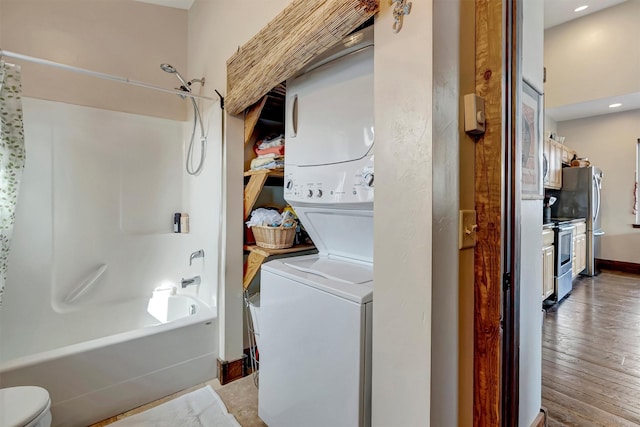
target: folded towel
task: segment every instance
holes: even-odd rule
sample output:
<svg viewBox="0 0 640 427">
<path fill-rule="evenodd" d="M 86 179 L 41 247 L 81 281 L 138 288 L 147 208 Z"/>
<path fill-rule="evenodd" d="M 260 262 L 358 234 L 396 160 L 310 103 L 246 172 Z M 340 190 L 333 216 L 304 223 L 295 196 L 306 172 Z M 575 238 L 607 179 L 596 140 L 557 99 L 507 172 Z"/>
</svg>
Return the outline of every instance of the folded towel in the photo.
<svg viewBox="0 0 640 427">
<path fill-rule="evenodd" d="M 284 137 L 282 134 L 275 137 L 266 138 L 261 141 L 258 141 L 258 149 L 262 150 L 268 148 L 284 145 L 285 141 Z"/>
<path fill-rule="evenodd" d="M 273 162 L 280 161 L 284 164 L 283 157 L 281 156 L 266 156 L 264 157 L 258 157 L 252 160 L 250 166 L 250 168 L 254 170 L 257 168 L 262 166 Z"/>
<path fill-rule="evenodd" d="M 284 167 L 284 160 L 276 160 L 259 166 L 253 167 L 251 167 L 251 170 L 255 170 L 274 169 L 283 169 Z"/>
<path fill-rule="evenodd" d="M 285 149 L 284 145 L 279 145 L 281 146 L 276 146 L 264 149 L 256 149 L 255 151 L 258 156 L 263 156 L 268 154 L 283 155 L 284 155 L 284 149 Z"/>
</svg>

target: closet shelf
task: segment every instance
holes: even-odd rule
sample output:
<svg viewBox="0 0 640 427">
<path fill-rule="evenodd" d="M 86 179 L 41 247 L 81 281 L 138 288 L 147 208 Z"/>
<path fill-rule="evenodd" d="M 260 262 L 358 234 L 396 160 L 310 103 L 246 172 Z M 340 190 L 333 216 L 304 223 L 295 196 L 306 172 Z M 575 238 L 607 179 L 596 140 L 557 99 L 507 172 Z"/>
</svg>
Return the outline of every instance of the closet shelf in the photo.
<svg viewBox="0 0 640 427">
<path fill-rule="evenodd" d="M 306 251 L 311 251 L 315 250 L 315 246 L 312 244 L 300 244 L 290 248 L 280 249 L 273 249 L 263 248 L 256 245 L 244 245 L 244 250 L 250 252 L 245 266 L 245 270 L 243 280 L 243 289 L 246 290 L 259 270 L 263 262 L 269 257 L 275 255 L 282 255 Z"/>
</svg>

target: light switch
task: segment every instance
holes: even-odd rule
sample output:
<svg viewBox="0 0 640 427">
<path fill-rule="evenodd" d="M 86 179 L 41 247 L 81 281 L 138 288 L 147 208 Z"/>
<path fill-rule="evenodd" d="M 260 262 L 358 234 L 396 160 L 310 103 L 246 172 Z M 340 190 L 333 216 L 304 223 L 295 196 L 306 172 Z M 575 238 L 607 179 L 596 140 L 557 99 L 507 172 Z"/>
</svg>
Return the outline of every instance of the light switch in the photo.
<svg viewBox="0 0 640 427">
<path fill-rule="evenodd" d="M 476 245 L 477 226 L 476 215 L 476 210 L 461 210 L 459 217 L 459 249 L 471 248 Z"/>
<path fill-rule="evenodd" d="M 464 109 L 465 132 L 476 135 L 483 134 L 485 131 L 485 120 L 484 99 L 474 94 L 464 95 Z"/>
</svg>

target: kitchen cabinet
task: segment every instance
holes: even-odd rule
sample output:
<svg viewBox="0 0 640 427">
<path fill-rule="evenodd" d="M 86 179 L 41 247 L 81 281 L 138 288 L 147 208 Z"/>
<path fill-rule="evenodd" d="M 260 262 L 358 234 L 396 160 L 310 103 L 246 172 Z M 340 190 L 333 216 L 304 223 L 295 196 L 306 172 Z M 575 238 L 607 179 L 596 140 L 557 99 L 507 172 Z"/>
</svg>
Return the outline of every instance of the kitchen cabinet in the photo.
<svg viewBox="0 0 640 427">
<path fill-rule="evenodd" d="M 562 171 L 563 149 L 562 145 L 550 139 L 545 139 L 543 147 L 544 154 L 547 162 L 547 172 L 544 181 L 544 187 L 551 189 L 560 189 L 562 186 Z"/>
<path fill-rule="evenodd" d="M 542 255 L 543 274 L 542 289 L 542 299 L 543 301 L 549 297 L 554 293 L 554 258 L 555 254 L 554 245 L 554 234 L 553 229 L 544 229 L 542 233 L 543 240 Z"/>
<path fill-rule="evenodd" d="M 573 279 L 586 268 L 586 251 L 587 247 L 586 234 L 586 223 L 583 221 L 576 224 L 573 237 L 573 251 L 572 274 Z"/>
<path fill-rule="evenodd" d="M 571 161 L 576 153 L 576 151 L 568 147 L 549 138 L 546 138 L 543 145 L 543 150 L 546 161 L 547 170 L 544 179 L 544 187 L 551 189 L 561 189 L 562 185 L 562 169 L 563 165 L 570 165 Z"/>
</svg>

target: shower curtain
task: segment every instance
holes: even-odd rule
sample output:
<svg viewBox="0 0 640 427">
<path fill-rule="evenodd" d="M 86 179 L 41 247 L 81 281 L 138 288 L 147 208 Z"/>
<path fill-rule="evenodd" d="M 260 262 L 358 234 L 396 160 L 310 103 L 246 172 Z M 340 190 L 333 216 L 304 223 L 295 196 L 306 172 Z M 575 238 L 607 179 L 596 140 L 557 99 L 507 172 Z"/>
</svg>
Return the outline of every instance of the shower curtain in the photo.
<svg viewBox="0 0 640 427">
<path fill-rule="evenodd" d="M 20 182 L 25 159 L 23 120 L 21 100 L 21 90 L 20 67 L 0 61 L 0 309 L 2 305 L 7 274 L 9 253 L 15 215 L 15 210 Z"/>
</svg>

